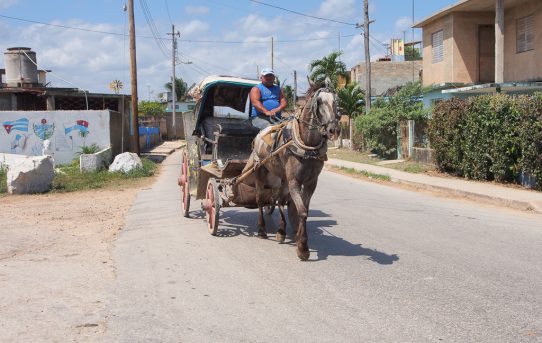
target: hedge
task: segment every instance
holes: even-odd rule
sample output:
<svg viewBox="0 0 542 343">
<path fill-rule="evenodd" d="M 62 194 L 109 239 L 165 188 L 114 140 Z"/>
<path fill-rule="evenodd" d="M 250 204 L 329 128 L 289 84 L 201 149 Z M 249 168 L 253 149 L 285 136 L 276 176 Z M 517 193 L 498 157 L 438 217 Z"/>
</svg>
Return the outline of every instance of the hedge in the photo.
<svg viewBox="0 0 542 343">
<path fill-rule="evenodd" d="M 500 182 L 517 182 L 522 171 L 535 179 L 535 188 L 542 189 L 542 94 L 515 96 L 496 94 L 474 97 L 467 100 L 453 99 L 437 103 L 434 108 L 428 131 L 431 146 L 435 151 L 436 164 L 440 170 L 476 180 L 494 180 Z"/>
</svg>

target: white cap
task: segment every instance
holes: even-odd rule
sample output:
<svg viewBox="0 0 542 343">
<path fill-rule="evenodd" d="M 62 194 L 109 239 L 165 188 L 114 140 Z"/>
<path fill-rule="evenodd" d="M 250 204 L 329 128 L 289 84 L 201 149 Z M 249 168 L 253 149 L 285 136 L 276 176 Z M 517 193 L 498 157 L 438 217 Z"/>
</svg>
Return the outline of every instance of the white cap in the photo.
<svg viewBox="0 0 542 343">
<path fill-rule="evenodd" d="M 270 75 L 268 74 L 275 75 L 274 70 L 270 68 L 266 67 L 261 70 L 261 76 Z"/>
</svg>

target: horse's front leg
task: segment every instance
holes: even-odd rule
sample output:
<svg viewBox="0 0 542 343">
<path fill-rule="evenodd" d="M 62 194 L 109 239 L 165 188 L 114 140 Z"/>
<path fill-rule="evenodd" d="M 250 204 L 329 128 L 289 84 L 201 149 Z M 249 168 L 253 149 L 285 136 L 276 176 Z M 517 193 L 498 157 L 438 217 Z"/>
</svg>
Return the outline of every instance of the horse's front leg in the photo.
<svg viewBox="0 0 542 343">
<path fill-rule="evenodd" d="M 289 181 L 289 186 L 290 194 L 293 204 L 289 204 L 289 206 L 295 206 L 297 211 L 297 218 L 294 220 L 297 226 L 296 229 L 296 240 L 297 254 L 300 259 L 304 261 L 308 260 L 310 253 L 308 247 L 308 239 L 306 231 L 306 222 L 308 210 L 305 206 L 301 192 L 301 184 L 296 180 Z"/>
<path fill-rule="evenodd" d="M 280 189 L 278 203 L 279 213 L 280 219 L 279 226 L 276 237 L 279 242 L 284 242 L 286 235 L 286 220 L 284 212 L 284 206 L 287 202 L 288 196 L 289 198 L 289 193 L 287 184 L 284 181 Z"/>
</svg>

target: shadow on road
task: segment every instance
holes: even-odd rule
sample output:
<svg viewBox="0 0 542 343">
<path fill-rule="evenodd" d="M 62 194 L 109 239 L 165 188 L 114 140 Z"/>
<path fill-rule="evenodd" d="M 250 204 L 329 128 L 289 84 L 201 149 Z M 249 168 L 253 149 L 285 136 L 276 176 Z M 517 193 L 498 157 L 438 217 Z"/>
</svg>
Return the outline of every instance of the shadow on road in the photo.
<svg viewBox="0 0 542 343">
<path fill-rule="evenodd" d="M 312 250 L 316 250 L 318 260 L 325 260 L 329 256 L 367 256 L 369 260 L 384 265 L 391 265 L 400 258 L 395 254 L 389 254 L 373 249 L 363 247 L 362 244 L 354 244 L 343 239 L 331 233 L 329 230 L 338 224 L 336 220 L 328 219 L 311 220 L 311 218 L 323 218 L 330 217 L 328 214 L 319 210 L 310 210 L 309 215 L 309 219 L 307 223 L 307 228 L 309 236 L 309 246 Z"/>
<path fill-rule="evenodd" d="M 328 219 L 331 215 L 319 210 L 310 210 L 307 224 L 307 228 L 309 237 L 309 246 L 311 250 L 316 251 L 317 256 L 317 260 L 325 260 L 330 256 L 367 256 L 369 261 L 372 261 L 382 265 L 390 265 L 399 260 L 399 257 L 395 254 L 388 254 L 384 252 L 364 247 L 362 244 L 354 244 L 343 239 L 331 233 L 330 230 L 338 224 L 336 220 Z M 240 235 L 251 237 L 256 236 L 258 229 L 257 230 L 258 210 L 246 211 L 239 211 L 231 208 L 220 212 L 220 224 L 217 236 L 222 237 L 232 237 Z M 271 239 L 275 238 L 271 235 L 276 233 L 279 219 L 277 213 L 270 216 L 265 216 L 267 231 Z M 288 221 L 287 232 L 289 240 L 285 244 L 295 245 L 295 240 L 293 231 Z"/>
</svg>

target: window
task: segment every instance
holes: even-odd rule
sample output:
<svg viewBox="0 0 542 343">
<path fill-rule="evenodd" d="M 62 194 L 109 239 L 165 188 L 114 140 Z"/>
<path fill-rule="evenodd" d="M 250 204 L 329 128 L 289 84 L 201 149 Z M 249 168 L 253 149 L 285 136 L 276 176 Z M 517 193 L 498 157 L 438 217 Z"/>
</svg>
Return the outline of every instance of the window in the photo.
<svg viewBox="0 0 542 343">
<path fill-rule="evenodd" d="M 440 31 L 433 33 L 431 38 L 432 44 L 432 63 L 437 63 L 443 61 L 443 30 L 440 30 Z"/>
<path fill-rule="evenodd" d="M 534 49 L 534 14 L 526 17 L 518 19 L 516 22 L 516 35 L 517 53 L 525 52 Z"/>
</svg>

